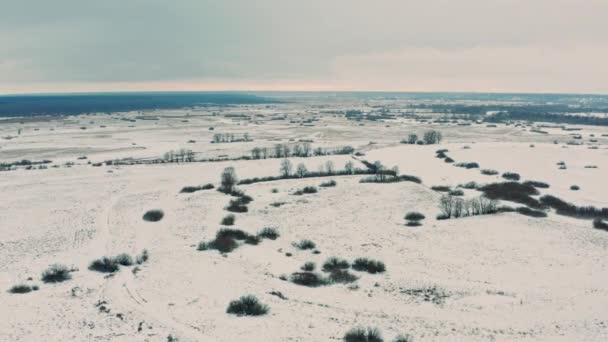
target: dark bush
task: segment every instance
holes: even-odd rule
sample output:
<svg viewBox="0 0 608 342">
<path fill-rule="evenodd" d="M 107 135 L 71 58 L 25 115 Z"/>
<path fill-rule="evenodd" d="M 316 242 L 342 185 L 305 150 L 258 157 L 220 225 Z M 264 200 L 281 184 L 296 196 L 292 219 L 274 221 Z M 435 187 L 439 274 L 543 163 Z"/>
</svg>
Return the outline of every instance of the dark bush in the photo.
<svg viewBox="0 0 608 342">
<path fill-rule="evenodd" d="M 221 228 L 216 234 L 216 238 L 224 238 L 226 237 L 231 238 L 237 240 L 245 240 L 249 235 L 249 234 L 239 229 L 223 228 Z"/>
<path fill-rule="evenodd" d="M 547 217 L 547 214 L 543 211 L 542 211 L 531 209 L 527 207 L 519 207 L 514 210 L 523 215 L 532 217 L 539 218 Z"/>
<path fill-rule="evenodd" d="M 444 160 L 444 162 L 449 163 L 454 163 L 454 159 L 450 158 L 451 157 L 446 157 Z"/>
<path fill-rule="evenodd" d="M 235 220 L 235 216 L 233 214 L 229 214 L 222 219 L 221 224 L 224 225 L 229 226 L 234 225 Z"/>
<path fill-rule="evenodd" d="M 187 186 L 181 189 L 180 193 L 193 193 L 197 191 L 212 189 L 214 188 L 214 185 L 210 183 L 200 186 Z"/>
<path fill-rule="evenodd" d="M 248 235 L 245 239 L 244 243 L 251 245 L 257 245 L 261 242 L 261 238 L 257 236 L 253 235 Z"/>
<path fill-rule="evenodd" d="M 580 190 L 580 187 L 577 185 L 574 185 L 570 186 L 570 189 L 574 191 L 576 191 Z"/>
<path fill-rule="evenodd" d="M 268 306 L 261 303 L 259 301 L 255 296 L 248 295 L 240 297 L 238 300 L 231 301 L 229 304 L 226 312 L 230 314 L 234 314 L 238 316 L 257 316 L 266 314 L 269 310 Z"/>
<path fill-rule="evenodd" d="M 329 180 L 331 181 L 321 183 L 320 186 L 321 187 L 333 187 L 337 185 L 337 182 L 334 180 Z"/>
<path fill-rule="evenodd" d="M 357 271 L 365 271 L 372 274 L 381 273 L 385 272 L 386 270 L 385 264 L 383 262 L 366 258 L 356 258 L 352 265 L 352 268 Z"/>
<path fill-rule="evenodd" d="M 432 186 L 431 189 L 435 191 L 442 192 L 448 192 L 450 191 L 450 187 L 448 186 Z"/>
<path fill-rule="evenodd" d="M 459 189 L 454 189 L 456 190 L 451 190 L 447 193 L 451 196 L 464 196 L 464 192 L 463 191 Z"/>
<path fill-rule="evenodd" d="M 259 237 L 268 239 L 275 240 L 279 237 L 279 233 L 278 232 L 275 228 L 269 227 L 265 227 L 257 234 Z"/>
<path fill-rule="evenodd" d="M 358 327 L 352 329 L 345 334 L 343 338 L 343 342 L 382 342 L 384 341 L 380 331 L 376 328 L 369 328 L 365 329 L 365 328 Z"/>
<path fill-rule="evenodd" d="M 134 264 L 133 260 L 131 256 L 125 253 L 123 253 L 114 257 L 115 263 L 116 261 L 119 265 L 126 266 L 130 266 Z"/>
<path fill-rule="evenodd" d="M 538 190 L 533 186 L 529 184 L 523 184 L 516 182 L 504 182 L 500 183 L 493 183 L 480 187 L 479 190 L 482 191 L 487 198 L 497 200 L 505 200 L 523 204 L 534 209 L 541 209 L 545 206 L 536 199 L 530 196 L 539 194 Z"/>
<path fill-rule="evenodd" d="M 425 219 L 425 217 L 422 213 L 416 212 L 409 212 L 404 216 L 405 220 L 412 221 L 419 221 Z"/>
<path fill-rule="evenodd" d="M 136 257 L 136 263 L 138 264 L 142 264 L 148 261 L 149 259 L 149 254 L 147 250 L 145 249 L 143 250 L 142 250 L 141 254 Z"/>
<path fill-rule="evenodd" d="M 291 274 L 290 280 L 295 284 L 304 286 L 313 287 L 323 286 L 328 284 L 328 281 L 320 275 L 316 273 L 310 272 L 296 272 Z"/>
<path fill-rule="evenodd" d="M 103 258 L 95 260 L 89 265 L 89 269 L 95 271 L 105 273 L 111 273 L 115 272 L 119 270 L 119 264 L 114 258 L 104 257 Z"/>
<path fill-rule="evenodd" d="M 568 216 L 583 218 L 608 218 L 608 208 L 597 208 L 593 206 L 583 206 L 579 207 L 571 203 L 566 202 L 554 196 L 550 195 L 545 195 L 540 198 L 540 202 L 545 205 L 555 209 L 557 214 Z"/>
<path fill-rule="evenodd" d="M 311 194 L 316 193 L 318 192 L 317 188 L 313 186 L 307 186 L 301 189 L 300 189 L 293 193 L 295 195 Z"/>
<path fill-rule="evenodd" d="M 593 221 L 593 227 L 597 229 L 608 231 L 608 223 L 604 222 L 601 218 L 595 218 Z"/>
<path fill-rule="evenodd" d="M 469 169 L 475 168 L 479 168 L 479 164 L 475 162 L 461 162 L 453 165 L 464 168 Z"/>
<path fill-rule="evenodd" d="M 37 285 L 32 286 L 25 284 L 21 284 L 11 287 L 8 291 L 9 293 L 18 294 L 23 294 L 38 290 L 39 289 Z"/>
<path fill-rule="evenodd" d="M 499 172 L 495 170 L 491 169 L 482 169 L 481 172 L 481 174 L 486 175 L 497 175 Z"/>
<path fill-rule="evenodd" d="M 527 181 L 522 184 L 524 184 L 533 186 L 536 188 L 547 188 L 551 187 L 547 183 L 538 181 Z"/>
<path fill-rule="evenodd" d="M 53 283 L 62 282 L 71 279 L 70 270 L 67 266 L 58 264 L 52 265 L 42 273 L 42 281 L 46 283 Z"/>
<path fill-rule="evenodd" d="M 143 216 L 143 220 L 151 222 L 156 222 L 161 220 L 164 216 L 164 212 L 161 210 L 156 209 L 154 210 L 150 210 L 146 212 Z"/>
<path fill-rule="evenodd" d="M 331 283 L 351 283 L 359 279 L 356 275 L 352 274 L 346 270 L 341 269 L 337 269 L 332 271 L 331 271 L 328 278 Z"/>
<path fill-rule="evenodd" d="M 207 249 L 214 249 L 222 253 L 227 253 L 231 252 L 237 248 L 238 244 L 235 239 L 229 236 L 220 236 L 222 237 L 217 237 L 213 240 L 207 244 Z M 202 247 L 199 243 L 199 250 L 205 250 L 200 248 Z"/>
<path fill-rule="evenodd" d="M 297 243 L 292 244 L 299 249 L 304 250 L 310 249 L 314 249 L 316 246 L 316 245 L 313 241 L 306 239 L 304 239 Z"/>
<path fill-rule="evenodd" d="M 506 172 L 502 174 L 502 178 L 504 178 L 508 180 L 517 181 L 520 179 L 520 175 L 516 173 L 510 172 Z"/>
<path fill-rule="evenodd" d="M 466 189 L 477 189 L 479 186 L 479 184 L 474 181 L 471 181 L 464 184 L 460 184 L 459 187 Z"/>
<path fill-rule="evenodd" d="M 326 260 L 322 266 L 322 270 L 325 272 L 331 272 L 337 270 L 343 269 L 347 269 L 351 266 L 347 260 L 336 258 L 338 257 L 330 257 L 330 258 Z"/>
<path fill-rule="evenodd" d="M 246 205 L 242 203 L 239 199 L 235 199 L 230 201 L 228 206 L 225 209 L 228 211 L 237 213 L 241 213 L 248 212 L 248 209 Z"/>
<path fill-rule="evenodd" d="M 306 262 L 301 268 L 302 271 L 311 272 L 315 270 L 316 266 L 314 262 Z"/>
</svg>

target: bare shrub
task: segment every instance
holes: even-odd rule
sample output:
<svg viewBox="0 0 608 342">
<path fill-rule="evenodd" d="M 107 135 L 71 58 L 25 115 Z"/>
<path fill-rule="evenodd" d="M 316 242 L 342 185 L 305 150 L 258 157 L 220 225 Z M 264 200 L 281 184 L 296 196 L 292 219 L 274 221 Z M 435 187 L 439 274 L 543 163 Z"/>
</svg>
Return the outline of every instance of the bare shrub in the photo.
<svg viewBox="0 0 608 342">
<path fill-rule="evenodd" d="M 43 272 L 41 278 L 43 282 L 48 283 L 53 283 L 62 282 L 71 279 L 70 270 L 67 266 L 59 264 L 53 264 L 47 269 Z"/>
<path fill-rule="evenodd" d="M 298 285 L 312 287 L 316 287 L 323 286 L 328 284 L 328 280 L 327 280 L 320 275 L 316 273 L 310 272 L 296 272 L 291 274 L 290 281 Z"/>
<path fill-rule="evenodd" d="M 229 304 L 226 312 L 230 314 L 234 314 L 238 316 L 257 316 L 264 315 L 268 313 L 269 309 L 267 305 L 261 303 L 256 297 L 251 295 L 249 295 L 240 297 L 238 300 L 231 301 Z"/>
<path fill-rule="evenodd" d="M 265 227 L 259 232 L 258 232 L 257 236 L 268 239 L 275 240 L 280 236 L 277 230 L 277 229 L 270 227 Z"/>
<path fill-rule="evenodd" d="M 304 250 L 313 249 L 317 246 L 316 245 L 313 241 L 306 239 L 304 239 L 299 242 L 292 244 L 299 249 Z"/>
<path fill-rule="evenodd" d="M 344 269 L 348 269 L 350 266 L 349 262 L 346 260 L 335 257 L 330 257 L 330 258 L 326 260 L 322 266 L 322 270 L 325 272 L 331 272 L 337 270 Z"/>
<path fill-rule="evenodd" d="M 328 277 L 328 280 L 332 283 L 351 283 L 359 279 L 356 275 L 352 274 L 347 270 L 341 269 L 337 269 L 332 271 L 331 271 Z"/>
<path fill-rule="evenodd" d="M 382 261 L 365 258 L 356 258 L 352 265 L 352 268 L 357 271 L 364 271 L 373 274 L 386 272 L 386 266 Z"/>
<path fill-rule="evenodd" d="M 384 342 L 381 332 L 376 328 L 366 328 L 357 327 L 350 330 L 344 335 L 343 340 L 345 342 Z"/>
<path fill-rule="evenodd" d="M 23 284 L 17 284 L 19 285 L 12 286 L 8 291 L 9 293 L 16 294 L 23 294 L 38 290 L 40 288 L 36 285 L 30 286 L 31 285 Z"/>
<path fill-rule="evenodd" d="M 335 187 L 337 184 L 335 180 L 329 180 L 331 181 L 324 182 L 320 184 L 320 187 Z"/>
<path fill-rule="evenodd" d="M 95 271 L 105 273 L 111 273 L 115 272 L 119 270 L 119 263 L 113 258 L 107 257 L 103 257 L 100 259 L 95 260 L 89 265 L 89 269 Z"/>
</svg>

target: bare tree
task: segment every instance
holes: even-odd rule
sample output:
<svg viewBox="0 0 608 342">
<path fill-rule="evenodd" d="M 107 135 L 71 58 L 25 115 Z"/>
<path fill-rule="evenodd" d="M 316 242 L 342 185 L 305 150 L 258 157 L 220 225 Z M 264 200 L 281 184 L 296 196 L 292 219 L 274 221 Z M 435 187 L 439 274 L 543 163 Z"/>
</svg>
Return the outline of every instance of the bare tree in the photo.
<svg viewBox="0 0 608 342">
<path fill-rule="evenodd" d="M 194 156 L 195 156 L 194 152 L 190 149 L 189 148 L 186 152 L 186 161 L 191 162 L 195 161 L 194 160 Z"/>
<path fill-rule="evenodd" d="M 283 159 L 285 160 L 282 160 L 280 168 L 280 175 L 283 177 L 287 177 L 291 175 L 292 169 L 292 163 L 287 159 Z"/>
<path fill-rule="evenodd" d="M 227 193 L 232 193 L 234 190 L 238 181 L 234 167 L 226 167 L 223 171 L 221 175 L 221 185 L 219 190 L 222 192 Z"/>
<path fill-rule="evenodd" d="M 261 149 L 258 147 L 256 147 L 252 149 L 251 152 L 252 159 L 260 159 L 261 157 Z"/>
<path fill-rule="evenodd" d="M 345 165 L 344 168 L 347 173 L 353 175 L 355 170 L 353 162 L 349 160 Z"/>
<path fill-rule="evenodd" d="M 409 144 L 416 144 L 417 140 L 418 142 L 418 135 L 413 133 L 408 135 L 408 139 L 407 140 Z"/>
<path fill-rule="evenodd" d="M 302 152 L 304 157 L 308 157 L 310 155 L 311 151 L 311 147 L 310 143 L 304 143 L 302 147 Z"/>
<path fill-rule="evenodd" d="M 443 216 L 446 218 L 450 218 L 452 215 L 453 204 L 452 197 L 448 195 L 445 195 L 441 197 L 439 205 L 441 211 Z"/>
<path fill-rule="evenodd" d="M 307 175 L 308 171 L 306 167 L 303 163 L 299 163 L 297 166 L 296 171 L 296 175 L 301 178 Z"/>
<path fill-rule="evenodd" d="M 294 148 L 293 152 L 294 156 L 296 156 L 301 157 L 303 154 L 303 150 L 301 145 L 300 144 L 296 144 L 295 146 L 294 144 Z"/>
<path fill-rule="evenodd" d="M 280 158 L 284 157 L 283 152 L 283 148 L 282 144 L 275 144 L 274 149 L 274 155 L 276 158 Z"/>
<path fill-rule="evenodd" d="M 424 133 L 423 139 L 426 145 L 427 144 L 435 144 L 439 143 L 442 139 L 442 135 L 439 131 L 433 130 L 431 130 Z"/>
<path fill-rule="evenodd" d="M 325 168 L 327 173 L 329 174 L 333 174 L 334 170 L 334 162 L 329 160 L 325 162 Z"/>
<path fill-rule="evenodd" d="M 464 204 L 464 200 L 459 198 L 451 198 L 452 202 L 452 216 L 456 218 L 462 217 L 463 215 Z"/>
</svg>

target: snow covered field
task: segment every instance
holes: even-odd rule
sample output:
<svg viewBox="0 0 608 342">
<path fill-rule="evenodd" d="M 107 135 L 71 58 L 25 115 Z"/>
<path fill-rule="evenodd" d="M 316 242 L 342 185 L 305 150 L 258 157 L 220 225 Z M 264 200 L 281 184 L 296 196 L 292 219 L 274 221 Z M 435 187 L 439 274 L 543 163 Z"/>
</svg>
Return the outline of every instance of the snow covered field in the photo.
<svg viewBox="0 0 608 342">
<path fill-rule="evenodd" d="M 102 114 L 41 120 L 0 122 L 0 162 L 51 159 L 47 169 L 0 171 L 0 341 L 168 341 L 172 337 L 182 341 L 339 341 L 353 326 L 377 327 L 388 342 L 400 334 L 409 334 L 418 341 L 608 341 L 608 232 L 593 228 L 590 220 L 561 216 L 550 210 L 546 218 L 535 218 L 512 212 L 437 221 L 441 194 L 430 186 L 500 182 L 502 172 L 517 172 L 524 180 L 545 181 L 551 187 L 539 191 L 581 205 L 608 206 L 608 136 L 608 128 L 580 126 L 583 145 L 567 145 L 573 132 L 543 128 L 548 134 L 539 134 L 523 127 L 424 123 L 406 119 L 389 122 L 357 122 L 293 104 L 271 106 L 236 106 L 219 113 L 217 109 L 181 110 L 144 113 L 158 120 L 132 120 L 141 113 Z M 300 140 L 312 141 L 312 147 L 332 148 L 350 145 L 363 156 L 332 155 L 290 159 L 294 167 L 302 162 L 312 172 L 331 160 L 338 171 L 351 160 L 357 168 L 366 168 L 359 160 L 380 161 L 389 168 L 397 166 L 400 173 L 420 177 L 423 183 L 360 183 L 361 175 L 278 180 L 237 186 L 253 199 L 247 213 L 235 213 L 235 227 L 253 235 L 265 227 L 273 227 L 281 234 L 276 240 L 264 239 L 256 245 L 244 244 L 230 253 L 197 250 L 198 242 L 213 240 L 232 197 L 214 190 L 180 193 L 182 187 L 212 183 L 218 188 L 222 169 L 233 166 L 239 179 L 279 175 L 282 159 L 92 166 L 103 161 L 123 158 L 154 159 L 171 150 L 192 149 L 198 158 L 241 157 L 257 146 L 272 148 L 277 143 L 292 144 Z M 322 263 L 333 256 L 351 261 L 364 256 L 384 263 L 387 271 L 373 274 L 351 270 L 357 281 L 308 288 L 288 280 L 305 262 L 314 262 L 320 275 Z M 87 269 L 93 260 L 122 253 L 138 256 L 145 248 L 150 258 L 140 265 L 123 266 L 115 273 L 100 273 Z M 229 303 L 243 295 L 253 295 L 270 308 L 266 315 L 245 318 L 225 313 Z M 445 139 L 438 145 L 408 145 L 398 143 L 411 132 L 421 134 L 430 129 L 441 131 Z M 72 268 L 71 279 L 56 283 L 41 282 L 41 273 L 55 262 Z M 212 144 L 213 133 L 249 134 L 254 141 Z M 481 168 L 462 169 L 435 157 L 436 150 L 445 148 L 456 162 L 478 162 Z M 420 227 L 407 227 L 403 216 L 413 210 L 426 215 Z M 161 209 L 165 215 L 159 222 L 145 222 L 141 217 L 149 209 Z M 39 290 L 23 294 L 9 293 L 10 287 L 20 284 L 37 285 Z M 314 241 L 318 254 L 293 246 L 304 238 Z M 319 192 L 297 196 L 293 192 L 306 186 L 317 186 Z M 479 196 L 478 190 L 463 189 L 465 198 Z M 480 169 L 497 169 L 499 175 L 482 175 Z M 248 115 L 251 119 L 227 117 L 227 113 Z M 332 178 L 336 187 L 318 187 Z M 320 118 L 312 123 L 299 123 L 308 117 Z M 563 161 L 568 168 L 560 169 L 557 163 Z M 285 115 L 286 120 L 270 120 Z"/>
</svg>

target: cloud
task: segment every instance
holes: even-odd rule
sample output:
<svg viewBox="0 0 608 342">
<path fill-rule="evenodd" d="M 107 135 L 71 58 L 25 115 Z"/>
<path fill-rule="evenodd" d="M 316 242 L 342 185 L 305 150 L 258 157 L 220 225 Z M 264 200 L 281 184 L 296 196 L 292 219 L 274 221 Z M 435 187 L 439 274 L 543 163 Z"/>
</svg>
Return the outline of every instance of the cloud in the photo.
<svg viewBox="0 0 608 342">
<path fill-rule="evenodd" d="M 361 89 L 409 90 L 422 91 L 445 90 L 452 91 L 533 92 L 568 92 L 574 90 L 581 92 L 595 93 L 607 91 L 608 68 L 601 66 L 608 58 L 608 44 L 601 46 L 591 45 L 480 47 L 448 49 L 424 48 L 413 48 L 396 51 L 361 55 L 342 56 L 335 59 L 333 66 L 335 81 L 341 84 L 349 84 Z"/>
<path fill-rule="evenodd" d="M 294 86 L 349 89 L 411 89 L 412 85 L 449 90 L 472 87 L 483 92 L 486 86 L 509 89 L 520 87 L 583 91 L 589 88 L 608 93 L 608 86 L 598 85 L 597 77 L 586 71 L 577 76 L 576 68 L 601 68 L 602 64 L 587 52 L 604 56 L 608 31 L 608 2 L 601 0 L 386 0 L 373 2 L 361 0 L 310 0 L 301 2 L 280 0 L 179 0 L 109 0 L 93 2 L 78 0 L 21 0 L 4 3 L 0 16 L 0 92 L 59 90 L 84 87 L 88 90 L 105 89 L 112 86 L 173 87 L 180 84 L 198 88 L 215 88 L 219 85 L 234 89 L 240 86 L 290 88 Z M 517 70 L 502 73 L 503 67 L 520 63 L 528 72 L 517 75 Z M 489 62 L 474 53 L 486 54 L 504 62 Z M 545 53 L 554 54 L 545 60 L 536 55 Z M 372 60 L 381 63 L 374 73 Z M 530 54 L 530 59 L 521 58 L 522 53 Z M 437 68 L 428 67 L 431 59 Z M 407 76 L 409 84 L 399 81 Z M 391 64 L 393 72 L 382 64 Z M 489 75 L 497 79 L 490 83 Z"/>
</svg>

